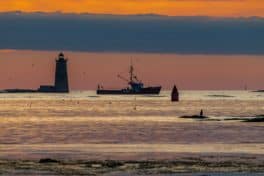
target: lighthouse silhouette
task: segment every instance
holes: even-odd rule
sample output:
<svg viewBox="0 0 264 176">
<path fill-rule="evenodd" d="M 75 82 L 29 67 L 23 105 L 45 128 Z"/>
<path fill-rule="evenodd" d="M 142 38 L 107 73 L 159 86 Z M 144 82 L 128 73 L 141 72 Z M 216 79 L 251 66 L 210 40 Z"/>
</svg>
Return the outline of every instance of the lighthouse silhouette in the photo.
<svg viewBox="0 0 264 176">
<path fill-rule="evenodd" d="M 64 58 L 64 54 L 62 53 L 60 53 L 58 59 L 56 61 L 56 66 L 55 81 L 55 85 L 54 87 L 56 92 L 69 92 L 68 76 L 67 69 L 67 59 Z"/>
<path fill-rule="evenodd" d="M 69 91 L 68 75 L 67 68 L 67 58 L 66 60 L 63 53 L 60 53 L 57 59 L 56 60 L 56 64 L 55 79 L 55 83 L 53 86 L 45 85 L 40 86 L 40 87 L 38 90 L 38 92 L 41 92 L 46 93 L 44 92 L 51 93 L 68 93 Z"/>
<path fill-rule="evenodd" d="M 29 89 L 7 89 L 0 91 L 0 93 L 33 93 L 37 92 L 44 93 L 69 93 L 70 90 L 69 89 L 68 77 L 67 66 L 67 58 L 66 60 L 63 53 L 60 53 L 57 59 L 56 60 L 55 82 L 55 85 L 41 85 L 37 90 Z"/>
</svg>

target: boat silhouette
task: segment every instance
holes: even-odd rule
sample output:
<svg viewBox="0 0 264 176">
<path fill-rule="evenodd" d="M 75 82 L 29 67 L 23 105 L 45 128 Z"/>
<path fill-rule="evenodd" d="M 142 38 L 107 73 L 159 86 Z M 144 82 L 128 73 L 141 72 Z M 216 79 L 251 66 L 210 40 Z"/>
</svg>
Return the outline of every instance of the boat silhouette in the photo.
<svg viewBox="0 0 264 176">
<path fill-rule="evenodd" d="M 144 86 L 144 85 L 137 77 L 134 73 L 134 68 L 132 64 L 131 64 L 129 72 L 129 79 L 127 79 L 124 77 L 120 75 L 117 77 L 127 82 L 128 83 L 128 87 L 123 89 L 115 89 L 117 90 L 111 89 L 104 89 L 103 86 L 99 85 L 98 84 L 97 94 L 103 94 L 122 95 L 122 94 L 126 95 L 145 94 L 159 94 L 161 90 L 162 87 L 161 86 L 145 87 Z"/>
</svg>

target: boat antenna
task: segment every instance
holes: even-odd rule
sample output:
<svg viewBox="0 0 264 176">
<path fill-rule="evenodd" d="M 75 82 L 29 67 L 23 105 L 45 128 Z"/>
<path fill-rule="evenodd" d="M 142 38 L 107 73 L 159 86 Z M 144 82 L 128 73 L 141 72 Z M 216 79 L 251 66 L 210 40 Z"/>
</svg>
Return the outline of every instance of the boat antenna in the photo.
<svg viewBox="0 0 264 176">
<path fill-rule="evenodd" d="M 129 83 L 129 80 L 128 80 L 119 74 L 118 73 L 117 77 Z"/>
<path fill-rule="evenodd" d="M 130 72 L 129 70 L 130 77 L 130 81 L 133 82 L 133 78 L 134 74 L 133 75 L 134 69 L 133 64 L 133 60 L 131 58 Z"/>
</svg>

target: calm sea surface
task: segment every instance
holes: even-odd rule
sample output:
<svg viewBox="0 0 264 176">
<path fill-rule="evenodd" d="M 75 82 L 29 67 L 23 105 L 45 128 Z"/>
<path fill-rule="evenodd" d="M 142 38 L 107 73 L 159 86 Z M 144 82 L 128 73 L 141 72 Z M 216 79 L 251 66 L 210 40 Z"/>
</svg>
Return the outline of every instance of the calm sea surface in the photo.
<svg viewBox="0 0 264 176">
<path fill-rule="evenodd" d="M 189 153 L 198 154 L 208 153 L 229 154 L 264 154 L 264 123 L 245 123 L 231 118 L 252 118 L 258 115 L 264 114 L 264 93 L 255 93 L 248 91 L 181 91 L 181 103 L 170 103 L 170 92 L 163 91 L 160 96 L 97 96 L 94 91 L 88 91 L 80 92 L 76 91 L 69 94 L 0 94 L 0 159 L 38 159 L 44 157 L 52 157 L 68 159 L 83 159 L 91 158 L 108 159 L 115 156 L 125 159 L 151 159 L 156 158 L 170 159 L 175 156 L 170 153 L 177 154 Z M 210 120 L 203 120 L 181 119 L 180 116 L 198 114 L 202 108 L 206 116 L 210 116 Z"/>
</svg>

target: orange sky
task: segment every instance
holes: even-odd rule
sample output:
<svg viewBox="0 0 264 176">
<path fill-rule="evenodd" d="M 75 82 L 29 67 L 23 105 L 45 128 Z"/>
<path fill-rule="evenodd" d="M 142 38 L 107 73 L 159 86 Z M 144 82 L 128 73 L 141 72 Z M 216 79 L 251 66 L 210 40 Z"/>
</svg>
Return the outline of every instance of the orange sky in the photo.
<svg viewBox="0 0 264 176">
<path fill-rule="evenodd" d="M 245 55 L 188 55 L 166 54 L 118 53 L 100 53 L 78 52 L 64 52 L 69 61 L 68 67 L 69 69 L 69 79 L 71 90 L 79 90 L 96 89 L 98 83 L 103 84 L 105 88 L 121 88 L 127 86 L 125 82 L 117 78 L 117 73 L 127 77 L 129 65 L 132 57 L 137 75 L 147 85 L 162 85 L 164 89 L 170 89 L 174 83 L 181 89 L 204 89 L 208 90 L 239 89 L 244 89 L 245 83 L 251 89 L 264 89 L 264 84 L 263 80 L 264 70 L 263 68 L 264 62 L 263 56 Z M 52 85 L 54 81 L 55 62 L 55 58 L 59 52 L 51 51 L 5 50 L 0 50 L 0 89 L 13 88 L 32 88 L 36 89 L 40 85 Z"/>
<path fill-rule="evenodd" d="M 264 0 L 56 0 L 0 0 L 0 11 L 15 11 L 15 10 L 31 12 L 32 11 L 42 11 L 49 12 L 53 11 L 72 12 L 83 13 L 81 12 L 96 13 L 119 14 L 142 14 L 151 13 L 167 15 L 174 16 L 193 16 L 197 15 L 208 16 L 230 16 L 234 17 L 243 16 L 260 16 L 264 17 Z"/>
</svg>

